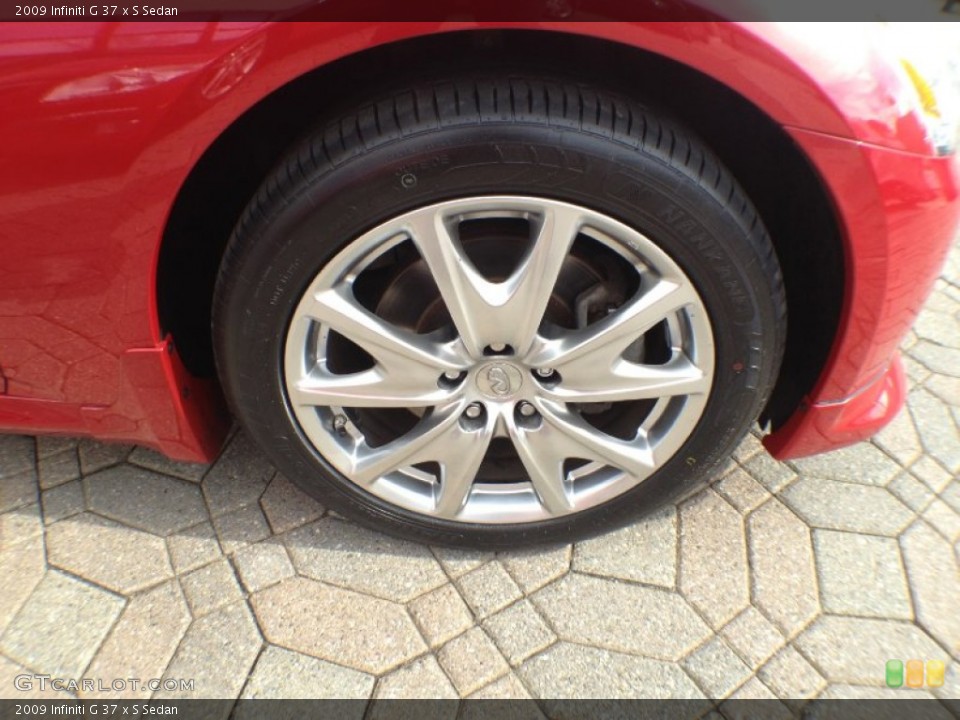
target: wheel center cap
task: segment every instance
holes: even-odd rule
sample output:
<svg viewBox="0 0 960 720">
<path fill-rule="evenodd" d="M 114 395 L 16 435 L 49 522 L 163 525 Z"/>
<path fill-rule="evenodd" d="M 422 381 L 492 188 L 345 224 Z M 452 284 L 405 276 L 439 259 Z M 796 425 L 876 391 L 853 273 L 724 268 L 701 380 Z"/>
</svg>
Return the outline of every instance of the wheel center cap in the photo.
<svg viewBox="0 0 960 720">
<path fill-rule="evenodd" d="M 476 376 L 476 383 L 478 388 L 483 395 L 494 400 L 501 400 L 509 397 L 517 393 L 522 385 L 523 377 L 519 369 L 509 363 L 499 362 L 492 362 L 481 367 Z"/>
</svg>

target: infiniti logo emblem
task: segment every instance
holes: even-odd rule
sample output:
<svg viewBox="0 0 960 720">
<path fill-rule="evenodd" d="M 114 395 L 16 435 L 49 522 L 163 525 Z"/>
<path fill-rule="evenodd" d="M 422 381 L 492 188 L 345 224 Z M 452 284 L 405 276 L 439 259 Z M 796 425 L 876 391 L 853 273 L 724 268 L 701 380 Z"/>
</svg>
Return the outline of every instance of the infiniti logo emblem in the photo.
<svg viewBox="0 0 960 720">
<path fill-rule="evenodd" d="M 512 364 L 505 362 L 492 362 L 479 369 L 475 378 L 476 386 L 484 396 L 494 400 L 501 400 L 515 395 L 521 388 L 523 381 L 523 376 L 520 370 Z"/>
<path fill-rule="evenodd" d="M 490 390 L 496 395 L 501 396 L 510 394 L 511 389 L 510 384 L 510 379 L 505 370 L 499 366 L 493 366 L 486 371 L 487 380 Z"/>
</svg>

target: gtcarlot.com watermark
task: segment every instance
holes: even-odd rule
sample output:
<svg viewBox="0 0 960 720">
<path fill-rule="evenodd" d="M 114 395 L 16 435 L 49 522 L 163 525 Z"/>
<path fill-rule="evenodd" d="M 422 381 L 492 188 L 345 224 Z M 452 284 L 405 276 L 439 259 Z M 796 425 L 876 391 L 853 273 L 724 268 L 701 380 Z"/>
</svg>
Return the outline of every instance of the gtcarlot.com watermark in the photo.
<svg viewBox="0 0 960 720">
<path fill-rule="evenodd" d="M 145 690 L 153 692 L 162 690 L 171 692 L 193 691 L 195 680 L 191 679 L 165 678 L 142 679 L 138 678 L 116 678 L 108 680 L 101 678 L 63 678 L 46 675 L 21 674 L 14 677 L 14 686 L 18 691 L 45 690 L 64 691 L 85 693 L 98 692 L 120 692 Z"/>
</svg>

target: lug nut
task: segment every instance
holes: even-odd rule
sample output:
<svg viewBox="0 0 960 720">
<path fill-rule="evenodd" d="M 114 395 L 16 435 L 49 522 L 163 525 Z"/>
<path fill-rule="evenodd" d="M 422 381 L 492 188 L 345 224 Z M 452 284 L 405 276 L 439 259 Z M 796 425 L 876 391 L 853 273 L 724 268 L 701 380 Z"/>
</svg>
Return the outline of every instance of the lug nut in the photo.
<svg viewBox="0 0 960 720">
<path fill-rule="evenodd" d="M 554 374 L 554 370 L 551 368 L 539 368 L 534 371 L 539 377 L 544 378 L 548 378 Z"/>
<path fill-rule="evenodd" d="M 482 413 L 482 406 L 478 403 L 472 403 L 466 407 L 465 414 L 469 419 L 475 419 L 479 417 Z"/>
<path fill-rule="evenodd" d="M 492 352 L 497 353 L 503 352 L 506 348 L 506 343 L 492 343 L 489 347 Z"/>
<path fill-rule="evenodd" d="M 536 412 L 535 406 L 528 402 L 524 401 L 519 404 L 519 411 L 521 415 L 525 417 L 529 417 L 533 416 Z"/>
<path fill-rule="evenodd" d="M 443 377 L 448 380 L 454 381 L 460 378 L 460 371 L 456 370 L 448 370 L 443 373 Z"/>
</svg>

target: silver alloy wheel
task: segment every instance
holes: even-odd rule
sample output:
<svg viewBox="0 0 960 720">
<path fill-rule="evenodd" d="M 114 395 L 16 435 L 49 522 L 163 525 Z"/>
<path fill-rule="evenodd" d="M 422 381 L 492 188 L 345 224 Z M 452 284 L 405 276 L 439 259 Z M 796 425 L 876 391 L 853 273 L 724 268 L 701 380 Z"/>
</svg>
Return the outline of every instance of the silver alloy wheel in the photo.
<svg viewBox="0 0 960 720">
<path fill-rule="evenodd" d="M 687 275 L 653 241 L 618 221 L 587 208 L 543 198 L 495 196 L 458 199 L 423 207 L 389 220 L 352 241 L 324 266 L 304 294 L 293 315 L 285 340 L 284 383 L 290 407 L 308 441 L 336 470 L 365 491 L 401 508 L 445 520 L 491 524 L 539 521 L 578 512 L 618 496 L 643 481 L 673 456 L 693 431 L 706 406 L 714 375 L 713 337 L 706 309 Z M 551 327 L 542 322 L 564 262 L 579 235 L 601 243 L 626 261 L 638 277 L 636 292 L 602 318 L 572 329 Z M 418 333 L 385 320 L 359 302 L 353 288 L 364 271 L 410 240 L 425 263 L 453 324 L 454 333 Z M 507 278 L 493 282 L 478 271 L 458 238 L 464 221 L 487 218 L 519 218 L 530 223 L 533 238 L 522 260 Z M 616 437 L 593 426 L 582 411 L 584 406 L 644 400 L 651 405 L 631 438 Z M 355 409 L 408 409 L 419 417 L 410 429 L 385 444 L 372 445 L 351 413 Z M 492 439 L 510 439 L 529 479 L 512 482 L 479 482 L 476 477 Z M 334 333 L 348 340 L 373 358 L 369 367 L 345 374 L 330 367 L 328 350 Z M 668 358 L 650 365 L 626 356 L 654 327 L 662 327 Z"/>
</svg>

